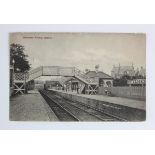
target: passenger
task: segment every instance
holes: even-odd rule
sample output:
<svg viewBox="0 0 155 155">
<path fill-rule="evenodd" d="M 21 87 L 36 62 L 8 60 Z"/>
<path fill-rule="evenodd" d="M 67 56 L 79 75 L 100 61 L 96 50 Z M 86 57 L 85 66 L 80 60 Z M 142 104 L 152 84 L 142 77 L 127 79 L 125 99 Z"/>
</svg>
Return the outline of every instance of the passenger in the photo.
<svg viewBox="0 0 155 155">
<path fill-rule="evenodd" d="M 104 90 L 106 95 L 109 96 L 111 96 L 111 92 L 107 89 Z"/>
<path fill-rule="evenodd" d="M 79 86 L 77 86 L 77 94 L 79 94 Z"/>
<path fill-rule="evenodd" d="M 106 96 L 108 91 L 107 89 L 106 89 L 104 90 L 105 94 Z"/>
<path fill-rule="evenodd" d="M 68 86 L 64 85 L 64 89 L 67 93 L 67 87 Z"/>
<path fill-rule="evenodd" d="M 59 85 L 57 83 L 57 90 L 59 90 Z"/>
</svg>

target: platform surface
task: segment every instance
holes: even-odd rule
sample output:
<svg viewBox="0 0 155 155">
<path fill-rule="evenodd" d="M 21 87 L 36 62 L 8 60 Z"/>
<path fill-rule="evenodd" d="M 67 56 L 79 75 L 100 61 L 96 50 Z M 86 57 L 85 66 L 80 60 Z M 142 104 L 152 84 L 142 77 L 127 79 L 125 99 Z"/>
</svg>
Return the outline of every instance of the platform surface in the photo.
<svg viewBox="0 0 155 155">
<path fill-rule="evenodd" d="M 10 100 L 10 120 L 13 121 L 58 121 L 58 120 L 54 113 L 46 102 L 43 98 L 38 91 L 34 90 L 33 91 L 29 91 L 29 93 L 27 94 L 21 95 L 15 96 L 17 97 L 12 97 Z"/>
<path fill-rule="evenodd" d="M 58 91 L 70 94 L 73 94 L 78 96 L 85 97 L 91 99 L 102 101 L 111 103 L 119 105 L 127 106 L 133 108 L 144 110 L 146 110 L 146 101 L 143 101 L 132 99 L 120 97 L 113 97 L 102 95 L 90 95 L 82 94 L 78 94 L 75 92 L 67 92 L 60 90 L 52 90 L 54 91 Z"/>
</svg>

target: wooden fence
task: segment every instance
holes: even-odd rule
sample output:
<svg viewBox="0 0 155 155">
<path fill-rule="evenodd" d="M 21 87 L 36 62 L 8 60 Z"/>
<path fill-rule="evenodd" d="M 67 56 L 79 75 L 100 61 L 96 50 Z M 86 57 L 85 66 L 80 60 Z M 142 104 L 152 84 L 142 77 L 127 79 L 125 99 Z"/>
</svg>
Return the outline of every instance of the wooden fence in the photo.
<svg viewBox="0 0 155 155">
<path fill-rule="evenodd" d="M 107 88 L 103 87 L 99 87 L 99 89 L 98 93 L 101 95 L 105 95 L 105 89 L 109 90 L 112 94 L 112 95 L 120 97 L 124 97 L 136 99 L 145 100 L 146 98 L 146 87 L 105 87 Z"/>
</svg>

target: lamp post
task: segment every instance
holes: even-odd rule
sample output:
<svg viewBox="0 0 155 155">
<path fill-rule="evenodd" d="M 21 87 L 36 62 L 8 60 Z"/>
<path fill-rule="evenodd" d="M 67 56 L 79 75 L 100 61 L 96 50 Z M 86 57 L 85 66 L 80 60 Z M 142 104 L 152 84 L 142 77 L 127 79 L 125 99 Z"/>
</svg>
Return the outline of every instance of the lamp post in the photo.
<svg viewBox="0 0 155 155">
<path fill-rule="evenodd" d="M 13 84 L 14 82 L 14 68 L 15 60 L 13 58 L 12 62 L 13 66 Z"/>
<path fill-rule="evenodd" d="M 13 91 L 14 93 L 14 68 L 15 60 L 13 58 L 12 62 L 13 66 L 12 79 L 12 83 Z"/>
<path fill-rule="evenodd" d="M 26 95 L 27 91 L 26 78 L 27 71 L 24 71 L 24 92 Z"/>
<path fill-rule="evenodd" d="M 13 74 L 14 72 L 14 68 L 15 60 L 13 58 L 12 62 L 13 66 Z"/>
</svg>

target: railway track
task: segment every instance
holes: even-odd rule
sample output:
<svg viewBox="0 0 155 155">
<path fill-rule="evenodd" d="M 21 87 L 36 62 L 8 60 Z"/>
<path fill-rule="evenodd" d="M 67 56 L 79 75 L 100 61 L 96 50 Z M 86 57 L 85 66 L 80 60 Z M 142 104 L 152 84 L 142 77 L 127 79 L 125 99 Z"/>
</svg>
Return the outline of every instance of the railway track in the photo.
<svg viewBox="0 0 155 155">
<path fill-rule="evenodd" d="M 64 121 L 89 121 L 93 122 L 98 121 L 124 121 L 124 120 L 97 110 L 87 106 L 81 103 L 73 102 L 69 100 L 68 100 L 56 95 L 56 94 L 49 92 L 50 91 L 41 90 L 40 92 L 41 94 L 45 99 L 49 105 L 55 113 L 60 120 Z M 66 120 L 66 115 L 68 114 L 63 115 L 63 111 L 64 109 L 67 114 L 68 112 L 70 116 L 73 117 L 73 120 L 68 119 Z M 60 110 L 56 107 L 61 107 Z M 58 109 L 58 113 L 57 111 Z M 61 113 L 62 111 L 62 115 Z"/>
<path fill-rule="evenodd" d="M 60 121 L 78 121 L 80 120 L 73 115 L 66 109 L 61 106 L 57 103 L 53 101 L 45 91 L 40 90 L 39 93 L 40 91 L 40 93 L 49 105 L 57 117 Z"/>
</svg>

